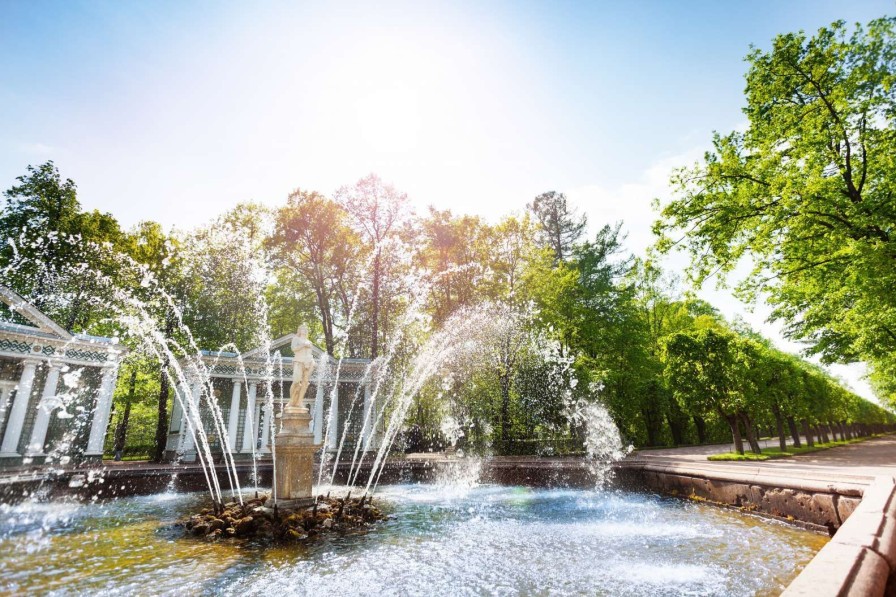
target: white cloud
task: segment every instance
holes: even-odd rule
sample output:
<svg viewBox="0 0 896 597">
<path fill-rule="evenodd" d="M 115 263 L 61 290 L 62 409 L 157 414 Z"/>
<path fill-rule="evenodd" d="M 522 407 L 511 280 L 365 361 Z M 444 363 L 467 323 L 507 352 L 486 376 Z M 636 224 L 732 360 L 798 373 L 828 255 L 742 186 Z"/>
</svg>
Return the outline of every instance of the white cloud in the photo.
<svg viewBox="0 0 896 597">
<path fill-rule="evenodd" d="M 26 154 L 30 156 L 51 157 L 60 153 L 60 148 L 55 147 L 41 142 L 29 142 L 19 144 L 17 147 L 18 152 Z"/>
<path fill-rule="evenodd" d="M 591 231 L 594 232 L 605 224 L 624 221 L 623 229 L 628 235 L 625 246 L 636 254 L 643 255 L 647 249 L 655 240 L 650 228 L 657 216 L 651 206 L 654 199 L 659 197 L 661 201 L 670 197 L 669 181 L 672 171 L 679 167 L 692 164 L 703 154 L 705 148 L 695 147 L 686 151 L 658 159 L 648 167 L 638 181 L 611 188 L 599 185 L 590 185 L 572 189 L 566 192 L 567 197 L 587 214 Z"/>
</svg>

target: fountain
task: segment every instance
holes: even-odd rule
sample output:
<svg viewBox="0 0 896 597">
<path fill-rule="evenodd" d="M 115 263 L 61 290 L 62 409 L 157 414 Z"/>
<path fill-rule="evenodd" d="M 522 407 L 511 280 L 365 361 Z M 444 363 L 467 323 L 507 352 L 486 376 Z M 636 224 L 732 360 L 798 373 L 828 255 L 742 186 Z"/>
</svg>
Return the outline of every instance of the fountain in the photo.
<svg viewBox="0 0 896 597">
<path fill-rule="evenodd" d="M 562 483 L 549 468 L 562 459 L 548 459 L 530 485 L 485 482 L 491 460 L 487 451 L 468 457 L 451 457 L 445 466 L 433 465 L 426 483 L 398 482 L 383 470 L 402 461 L 398 445 L 415 396 L 430 386 L 446 410 L 446 435 L 455 443 L 479 423 L 452 402 L 452 388 L 488 359 L 501 359 L 499 336 L 517 341 L 521 327 L 500 305 L 486 304 L 459 312 L 412 349 L 407 360 L 398 359 L 397 340 L 365 373 L 364 407 L 360 409 L 360 387 L 346 410 L 358 418 L 359 440 L 351 447 L 345 427 L 332 426 L 333 416 L 321 416 L 315 433 L 332 440 L 332 454 L 346 454 L 345 460 L 323 458 L 316 476 L 313 456 L 320 447 L 314 440 L 304 396 L 326 359 L 315 362 L 305 325 L 292 340 L 292 388 L 278 418 L 270 382 L 264 398 L 272 461 L 261 460 L 252 441 L 240 462 L 230 442 L 220 442 L 220 455 L 212 450 L 212 437 L 228 437 L 228 424 L 221 411 L 211 379 L 214 357 L 202 355 L 172 301 L 149 277 L 143 289 L 177 313 L 178 339 L 158 328 L 145 304 L 126 289 L 113 289 L 115 320 L 146 352 L 170 363 L 170 379 L 184 422 L 184 442 L 192 442 L 198 463 L 188 468 L 206 484 L 208 492 L 164 491 L 143 497 L 99 467 L 86 472 L 86 487 L 103 487 L 88 501 L 42 497 L 40 489 L 17 503 L 0 504 L 0 548 L 4 553 L 0 593 L 32 593 L 57 591 L 156 592 L 384 594 L 400 588 L 408 593 L 713 594 L 772 592 L 783 586 L 824 541 L 822 537 L 698 504 L 615 490 L 608 483 L 611 462 L 627 451 L 607 411 L 600 404 L 600 386 L 577 390 L 567 362 L 559 362 L 553 393 L 563 399 L 567 423 L 579 430 L 588 457 L 578 460 L 588 472 L 587 483 Z M 255 379 L 274 379 L 275 368 L 288 366 L 288 358 L 270 354 L 271 340 L 262 341 L 265 364 L 251 372 Z M 395 336 L 401 338 L 418 323 L 419 314 L 410 308 Z M 539 338 L 533 352 L 539 358 L 556 360 L 550 345 Z M 237 366 L 233 376 L 248 382 L 246 367 Z M 318 383 L 316 409 L 324 409 L 322 385 Z M 242 357 L 235 347 L 225 347 L 232 361 Z M 259 469 L 272 481 L 259 481 Z M 374 442 L 372 428 L 383 432 Z M 250 484 L 240 481 L 251 470 Z"/>
</svg>

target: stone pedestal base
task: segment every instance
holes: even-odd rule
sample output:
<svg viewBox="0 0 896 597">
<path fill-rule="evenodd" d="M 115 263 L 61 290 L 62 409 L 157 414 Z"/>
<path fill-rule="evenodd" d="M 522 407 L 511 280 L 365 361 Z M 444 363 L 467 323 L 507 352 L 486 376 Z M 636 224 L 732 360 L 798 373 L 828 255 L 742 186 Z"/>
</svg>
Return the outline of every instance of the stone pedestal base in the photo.
<svg viewBox="0 0 896 597">
<path fill-rule="evenodd" d="M 313 458 L 315 450 L 314 445 L 277 445 L 276 450 L 276 494 L 279 505 L 281 500 L 292 500 L 312 497 L 312 491 L 314 460 Z"/>
<path fill-rule="evenodd" d="M 281 501 L 304 500 L 312 498 L 312 492 L 315 446 L 313 442 L 313 436 L 309 429 L 310 415 L 305 407 L 286 406 L 281 417 L 282 421 L 281 431 L 276 436 L 275 456 L 276 494 L 278 507 Z"/>
</svg>

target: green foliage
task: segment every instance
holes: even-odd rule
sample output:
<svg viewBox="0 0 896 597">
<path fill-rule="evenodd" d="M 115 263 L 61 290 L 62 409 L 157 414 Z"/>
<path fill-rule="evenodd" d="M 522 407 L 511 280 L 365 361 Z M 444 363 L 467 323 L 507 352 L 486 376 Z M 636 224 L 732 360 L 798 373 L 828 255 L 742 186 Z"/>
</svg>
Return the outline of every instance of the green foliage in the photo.
<svg viewBox="0 0 896 597">
<path fill-rule="evenodd" d="M 362 247 L 358 236 L 349 226 L 349 215 L 340 205 L 315 192 L 297 190 L 290 194 L 286 204 L 277 210 L 273 234 L 266 241 L 279 282 L 270 289 L 277 316 L 288 320 L 279 326 L 281 334 L 291 332 L 303 321 L 320 321 L 325 350 L 331 354 L 337 354 L 335 331 L 347 326 L 354 286 L 357 282 Z M 315 311 L 311 311 L 301 297 L 313 296 Z"/>
<path fill-rule="evenodd" d="M 430 207 L 427 216 L 418 220 L 415 227 L 419 230 L 418 249 L 415 253 L 415 264 L 424 271 L 424 282 L 429 288 L 427 299 L 429 311 L 436 325 L 440 324 L 458 309 L 470 306 L 482 299 L 484 293 L 483 284 L 484 265 L 488 259 L 489 249 L 489 227 L 476 216 L 455 216 L 449 211 L 440 211 Z"/>
<path fill-rule="evenodd" d="M 538 196 L 526 206 L 540 224 L 537 236 L 539 243 L 553 252 L 555 262 L 560 262 L 567 258 L 586 231 L 587 219 L 585 215 L 578 215 L 568 203 L 566 196 L 562 193 L 551 191 Z"/>
<path fill-rule="evenodd" d="M 739 288 L 749 298 L 765 292 L 774 308 L 773 316 L 786 321 L 789 336 L 806 341 L 828 362 L 866 360 L 876 373 L 874 377 L 883 396 L 893 396 L 896 362 L 896 242 L 893 229 L 896 213 L 893 193 L 896 188 L 896 139 L 892 118 L 896 115 L 894 19 L 881 19 L 851 31 L 840 21 L 810 37 L 802 33 L 777 36 L 770 51 L 753 50 L 748 57 L 746 99 L 747 131 L 714 136 L 713 148 L 697 166 L 681 170 L 673 177 L 677 197 L 664 207 L 654 230 L 662 236 L 658 246 L 664 251 L 681 244 L 694 256 L 691 273 L 699 283 L 718 273 L 730 273 L 742 257 L 749 256 L 755 269 Z"/>
<path fill-rule="evenodd" d="M 144 222 L 124 233 L 110 215 L 82 212 L 72 182 L 62 180 L 52 163 L 30 169 L 6 195 L 0 231 L 15 237 L 16 254 L 8 244 L 0 253 L 12 286 L 75 329 L 118 335 L 132 351 L 120 375 L 106 449 L 124 444 L 124 455 L 158 455 L 165 442 L 172 397 L 166 372 L 170 363 L 122 323 L 121 315 L 134 315 L 115 292 L 121 289 L 140 306 L 140 323 L 165 337 L 176 358 L 200 348 L 246 350 L 309 321 L 313 336 L 336 356 L 375 357 L 387 345 L 392 370 L 406 370 L 427 338 L 461 309 L 486 308 L 493 318 L 468 371 L 448 373 L 422 388 L 409 412 L 405 443 L 418 449 L 440 449 L 460 438 L 458 446 L 473 453 L 575 453 L 583 447 L 583 432 L 566 418 L 572 401 L 599 400 L 607 407 L 627 441 L 647 446 L 721 441 L 727 433 L 745 437 L 758 452 L 757 429 L 776 425 L 782 440 L 791 423 L 824 424 L 891 422 L 890 414 L 848 392 L 818 368 L 778 351 L 741 321 L 729 325 L 712 306 L 677 290 L 677 280 L 622 251 L 621 224 L 602 226 L 591 239 L 582 238 L 583 221 L 557 192 L 539 196 L 522 216 L 509 216 L 492 225 L 478 218 L 430 209 L 424 217 L 408 219 L 406 196 L 371 176 L 339 191 L 334 201 L 316 192 L 297 190 L 275 211 L 255 204 L 239 205 L 208 224 L 189 231 L 164 231 L 158 223 Z M 12 265 L 28 251 L 20 269 Z M 878 358 L 875 375 L 886 371 Z M 398 388 L 403 379 L 387 380 Z"/>
<path fill-rule="evenodd" d="M 0 266 L 5 268 L 5 282 L 69 330 L 83 331 L 98 323 L 103 315 L 95 306 L 106 289 L 97 278 L 101 276 L 116 277 L 119 263 L 110 258 L 110 248 L 120 248 L 123 236 L 116 220 L 110 214 L 83 211 L 77 197 L 76 184 L 70 179 L 63 180 L 54 163 L 49 161 L 37 167 L 29 166 L 27 174 L 17 178 L 18 183 L 3 193 L 5 200 L 0 211 L 0 237 L 6 241 L 0 247 Z"/>
<path fill-rule="evenodd" d="M 185 314 L 185 320 L 196 339 L 205 347 L 215 349 L 230 344 L 240 347 L 252 347 L 260 345 L 263 331 L 258 324 L 266 319 L 265 290 L 267 283 L 265 240 L 269 234 L 269 214 L 265 208 L 254 204 L 242 204 L 227 212 L 209 225 L 193 231 L 182 240 L 183 278 L 189 282 L 189 307 Z"/>
</svg>

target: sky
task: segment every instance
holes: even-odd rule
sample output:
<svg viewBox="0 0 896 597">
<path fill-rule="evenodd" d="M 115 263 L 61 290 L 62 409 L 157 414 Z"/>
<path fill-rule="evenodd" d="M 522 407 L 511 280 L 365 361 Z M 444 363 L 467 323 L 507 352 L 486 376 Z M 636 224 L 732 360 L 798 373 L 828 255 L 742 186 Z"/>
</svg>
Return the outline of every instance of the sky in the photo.
<svg viewBox="0 0 896 597">
<path fill-rule="evenodd" d="M 604 224 L 623 220 L 629 250 L 641 255 L 651 243 L 652 199 L 668 200 L 670 170 L 696 161 L 709 146 L 712 134 L 744 127 L 744 58 L 752 45 L 767 50 L 775 34 L 800 30 L 811 32 L 834 21 L 861 22 L 896 12 L 894 1 L 824 0 L 545 2 L 221 2 L 0 0 L 0 187 L 8 189 L 29 165 L 53 159 L 64 177 L 75 179 L 83 207 L 111 212 L 126 227 L 148 219 L 184 229 L 201 224 L 240 202 L 255 201 L 276 207 L 295 187 L 328 193 L 373 171 L 405 192 L 419 212 L 429 206 L 496 219 L 521 210 L 535 195 L 551 189 L 565 193 L 589 218 L 592 234 Z M 739 315 L 787 351 L 802 348 L 781 338 L 779 324 L 768 323 L 766 305 L 747 306 L 712 285 L 700 292 L 728 317 Z M 872 397 L 858 364 L 833 368 L 861 395 Z M 684 256 L 672 256 L 665 265 L 675 271 L 687 265 Z"/>
</svg>

